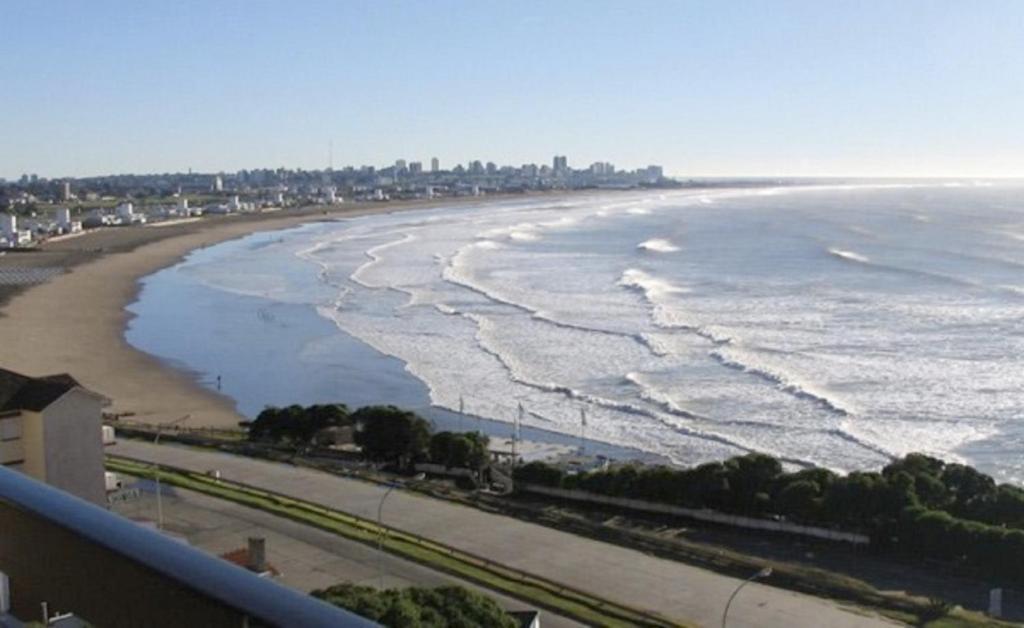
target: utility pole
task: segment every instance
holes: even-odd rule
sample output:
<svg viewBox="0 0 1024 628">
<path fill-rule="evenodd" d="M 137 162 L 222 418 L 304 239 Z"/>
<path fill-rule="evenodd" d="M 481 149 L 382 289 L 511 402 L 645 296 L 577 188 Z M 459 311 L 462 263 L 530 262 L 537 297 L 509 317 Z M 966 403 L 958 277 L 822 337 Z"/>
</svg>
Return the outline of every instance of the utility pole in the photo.
<svg viewBox="0 0 1024 628">
<path fill-rule="evenodd" d="M 459 432 L 462 432 L 463 428 L 464 406 L 464 398 L 460 394 L 459 401 L 459 415 L 458 424 Z"/>
<path fill-rule="evenodd" d="M 523 417 L 525 411 L 522 403 L 519 403 L 517 415 L 513 425 L 512 446 L 513 467 L 517 464 L 518 460 L 517 453 L 517 441 L 520 435 L 520 427 Z"/>
<path fill-rule="evenodd" d="M 580 429 L 580 456 L 584 455 L 585 451 L 585 434 L 587 423 L 585 408 L 581 408 L 580 411 L 581 428 Z"/>
</svg>

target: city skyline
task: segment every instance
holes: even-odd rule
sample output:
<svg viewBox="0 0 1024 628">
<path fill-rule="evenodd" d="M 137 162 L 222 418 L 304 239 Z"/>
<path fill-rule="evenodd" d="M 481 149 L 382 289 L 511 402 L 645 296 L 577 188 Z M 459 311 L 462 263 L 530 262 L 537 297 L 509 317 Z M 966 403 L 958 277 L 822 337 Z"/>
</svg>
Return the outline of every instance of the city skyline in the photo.
<svg viewBox="0 0 1024 628">
<path fill-rule="evenodd" d="M 672 176 L 1013 177 L 1024 175 L 1024 123 L 1016 114 L 1024 100 L 1024 86 L 1013 69 L 1024 64 L 1024 5 L 989 1 L 978 4 L 919 2 L 824 6 L 808 2 L 746 3 L 742 5 L 573 3 L 485 6 L 471 3 L 362 5 L 309 2 L 290 10 L 268 3 L 186 3 L 172 7 L 127 3 L 17 2 L 3 10 L 9 34 L 0 45 L 0 67 L 8 96 L 0 101 L 0 176 L 10 180 L 30 172 L 53 178 L 165 172 L 229 172 L 256 168 L 323 169 L 330 163 L 385 165 L 402 156 L 429 169 L 432 156 L 449 165 L 486 157 L 502 164 L 542 163 L 551 155 L 570 155 L 576 167 L 607 159 L 633 167 L 656 163 Z"/>
</svg>

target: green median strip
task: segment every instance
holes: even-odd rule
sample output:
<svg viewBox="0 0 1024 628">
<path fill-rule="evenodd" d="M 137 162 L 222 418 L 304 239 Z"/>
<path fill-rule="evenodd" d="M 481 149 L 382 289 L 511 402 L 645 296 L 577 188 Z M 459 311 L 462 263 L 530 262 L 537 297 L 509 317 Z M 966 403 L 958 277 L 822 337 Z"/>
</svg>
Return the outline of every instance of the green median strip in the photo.
<svg viewBox="0 0 1024 628">
<path fill-rule="evenodd" d="M 390 553 L 470 581 L 565 616 L 593 625 L 617 627 L 621 626 L 680 627 L 687 625 L 651 613 L 597 597 L 543 578 L 500 565 L 454 548 L 359 517 L 306 501 L 180 469 L 164 466 L 158 471 L 151 465 L 120 457 L 108 456 L 106 463 L 109 470 L 138 477 L 153 478 L 158 474 L 162 482 L 237 503 L 314 526 L 352 540 L 375 546 L 383 534 L 383 548 Z"/>
</svg>

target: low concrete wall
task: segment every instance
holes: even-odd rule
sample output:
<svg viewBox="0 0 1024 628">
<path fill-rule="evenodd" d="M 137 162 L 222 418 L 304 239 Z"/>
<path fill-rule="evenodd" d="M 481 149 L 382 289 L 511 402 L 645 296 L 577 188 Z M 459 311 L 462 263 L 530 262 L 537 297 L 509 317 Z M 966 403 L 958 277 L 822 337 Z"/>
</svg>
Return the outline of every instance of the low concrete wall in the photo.
<svg viewBox="0 0 1024 628">
<path fill-rule="evenodd" d="M 706 509 L 694 509 L 627 498 L 605 496 L 584 491 L 555 488 L 532 484 L 516 483 L 516 490 L 570 500 L 610 506 L 638 511 L 672 515 L 730 526 L 770 531 L 862 545 L 870 544 L 870 540 L 867 535 L 845 532 L 810 526 L 805 526 L 789 522 L 767 520 L 726 514 Z"/>
</svg>

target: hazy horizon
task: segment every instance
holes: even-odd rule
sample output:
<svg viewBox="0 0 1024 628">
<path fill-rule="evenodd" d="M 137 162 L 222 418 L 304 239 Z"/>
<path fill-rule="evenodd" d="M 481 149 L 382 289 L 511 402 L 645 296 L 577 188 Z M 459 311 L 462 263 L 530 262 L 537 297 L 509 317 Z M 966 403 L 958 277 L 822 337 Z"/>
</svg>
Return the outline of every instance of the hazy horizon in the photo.
<svg viewBox="0 0 1024 628">
<path fill-rule="evenodd" d="M 27 172 L 51 178 L 123 173 L 213 172 L 276 167 L 316 169 L 327 167 L 331 142 L 335 167 L 439 158 L 444 167 L 478 158 L 502 164 L 549 163 L 552 154 L 566 155 L 576 168 L 607 160 L 627 169 L 658 163 L 672 176 L 766 178 L 1016 178 L 1024 176 L 1024 121 L 1017 115 L 1024 100 L 1024 85 L 1017 70 L 1024 61 L 1024 4 L 992 1 L 970 4 L 925 2 L 837 4 L 754 2 L 733 5 L 565 2 L 553 6 L 530 2 L 498 7 L 467 3 L 361 5 L 309 2 L 287 9 L 275 3 L 182 3 L 171 6 L 113 2 L 18 2 L 5 7 L 6 38 L 0 44 L 0 65 L 9 95 L 0 104 L 0 176 L 12 180 Z"/>
</svg>

